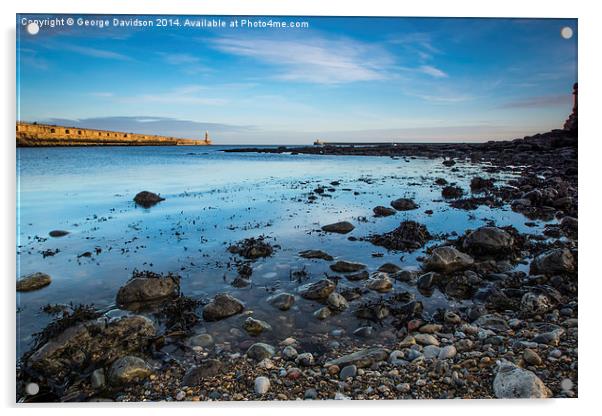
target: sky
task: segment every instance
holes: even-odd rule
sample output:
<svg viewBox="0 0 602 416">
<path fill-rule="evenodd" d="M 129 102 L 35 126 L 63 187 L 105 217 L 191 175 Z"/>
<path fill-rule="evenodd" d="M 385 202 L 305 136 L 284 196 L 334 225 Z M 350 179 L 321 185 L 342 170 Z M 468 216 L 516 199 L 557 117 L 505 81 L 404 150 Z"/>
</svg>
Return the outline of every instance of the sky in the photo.
<svg viewBox="0 0 602 416">
<path fill-rule="evenodd" d="M 157 16 L 138 16 L 139 21 L 153 21 L 153 27 L 114 26 L 115 21 L 130 22 L 135 16 L 17 15 L 17 116 L 18 120 L 201 139 L 207 129 L 215 144 L 307 144 L 316 140 L 370 142 L 449 142 L 511 139 L 562 127 L 572 108 L 572 84 L 577 81 L 577 19 L 447 19 L 443 18 L 253 17 L 252 22 L 298 22 L 304 28 L 240 27 L 242 17 L 162 16 L 171 22 L 158 28 Z M 185 22 L 203 22 L 221 19 L 227 27 L 186 27 Z M 45 19 L 64 19 L 73 17 L 75 24 L 50 27 Z M 110 21 L 107 27 L 78 25 L 79 18 L 91 21 Z M 28 33 L 26 23 L 37 19 L 40 29 L 36 35 Z M 566 40 L 560 30 L 570 27 L 574 35 Z M 229 27 L 237 20 L 239 27 Z"/>
</svg>

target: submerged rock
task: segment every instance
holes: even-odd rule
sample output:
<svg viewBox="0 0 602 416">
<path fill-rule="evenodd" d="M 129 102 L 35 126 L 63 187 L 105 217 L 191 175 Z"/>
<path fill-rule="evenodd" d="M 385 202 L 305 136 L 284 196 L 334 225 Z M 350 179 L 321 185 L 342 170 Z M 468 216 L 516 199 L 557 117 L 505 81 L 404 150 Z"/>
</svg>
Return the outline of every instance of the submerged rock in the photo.
<svg viewBox="0 0 602 416">
<path fill-rule="evenodd" d="M 445 186 L 442 191 L 442 196 L 447 199 L 451 199 L 460 198 L 463 194 L 464 193 L 462 189 L 462 188 L 455 186 Z"/>
<path fill-rule="evenodd" d="M 187 371 L 182 381 L 182 385 L 191 387 L 193 386 L 202 385 L 206 378 L 213 377 L 217 375 L 221 371 L 222 367 L 221 361 L 214 359 L 209 359 L 202 362 L 198 365 L 191 368 Z"/>
<path fill-rule="evenodd" d="M 52 237 L 56 238 L 65 236 L 69 234 L 69 231 L 61 230 L 53 230 L 49 232 L 49 236 Z"/>
<path fill-rule="evenodd" d="M 521 368 L 505 360 L 498 364 L 498 370 L 493 383 L 493 389 L 494 393 L 497 398 L 548 398 L 552 396 L 552 392 L 545 385 L 533 372 Z"/>
<path fill-rule="evenodd" d="M 392 274 L 400 272 L 402 269 L 398 266 L 392 263 L 386 263 L 382 265 L 378 268 L 379 273 L 380 272 L 384 272 L 385 273 Z"/>
<path fill-rule="evenodd" d="M 346 278 L 350 281 L 354 281 L 365 280 L 369 278 L 369 274 L 368 271 L 364 270 L 357 273 L 349 274 L 345 275 Z"/>
<path fill-rule="evenodd" d="M 109 372 L 109 381 L 112 385 L 117 386 L 127 384 L 147 378 L 152 372 L 151 367 L 141 358 L 134 356 L 125 356 L 115 361 L 112 365 Z"/>
<path fill-rule="evenodd" d="M 116 297 L 117 304 L 121 306 L 125 306 L 136 303 L 142 303 L 155 301 L 178 295 L 179 288 L 179 277 L 171 275 L 163 276 L 158 275 L 151 277 L 135 277 L 130 280 L 123 286 L 119 290 Z"/>
<path fill-rule="evenodd" d="M 37 290 L 49 285 L 52 281 L 51 277 L 47 274 L 40 272 L 36 272 L 25 276 L 19 279 L 16 283 L 16 290 L 24 292 Z"/>
<path fill-rule="evenodd" d="M 295 301 L 294 295 L 287 293 L 279 293 L 268 298 L 268 303 L 273 306 L 283 311 L 289 310 L 293 305 Z"/>
<path fill-rule="evenodd" d="M 530 270 L 532 274 L 542 274 L 549 275 L 569 273 L 575 271 L 575 260 L 569 249 L 553 249 L 542 254 L 536 257 L 532 263 L 531 262 Z"/>
<path fill-rule="evenodd" d="M 306 299 L 315 300 L 326 299 L 334 291 L 336 286 L 335 283 L 328 279 L 323 279 L 316 282 L 307 284 L 302 286 L 298 289 L 301 296 Z"/>
<path fill-rule="evenodd" d="M 474 263 L 474 261 L 472 257 L 452 247 L 447 246 L 443 247 L 438 247 L 433 250 L 430 257 L 425 262 L 426 270 L 429 270 L 447 273 L 465 269 Z"/>
<path fill-rule="evenodd" d="M 203 318 L 207 321 L 217 321 L 234 315 L 243 312 L 244 306 L 242 302 L 228 294 L 221 293 L 216 295 L 212 301 L 203 308 Z"/>
<path fill-rule="evenodd" d="M 166 199 L 159 196 L 160 195 L 147 191 L 142 191 L 137 194 L 134 198 L 135 203 L 145 208 L 149 208 L 155 205 L 160 202 Z"/>
<path fill-rule="evenodd" d="M 334 292 L 333 292 L 328 296 L 327 301 L 328 307 L 332 310 L 338 312 L 340 312 L 348 308 L 348 303 L 346 299 L 341 294 Z"/>
<path fill-rule="evenodd" d="M 386 273 L 378 272 L 366 283 L 366 288 L 379 292 L 387 292 L 391 290 L 393 285 L 391 280 Z"/>
<path fill-rule="evenodd" d="M 346 234 L 350 232 L 355 228 L 351 223 L 346 221 L 341 221 L 343 222 L 339 222 L 323 226 L 321 229 L 326 232 L 330 232 L 342 234 Z"/>
<path fill-rule="evenodd" d="M 332 261 L 333 257 L 327 253 L 321 250 L 307 250 L 299 252 L 299 256 L 303 258 L 312 259 L 320 259 L 328 261 Z"/>
<path fill-rule="evenodd" d="M 253 359 L 259 362 L 267 358 L 271 358 L 275 353 L 275 349 L 271 345 L 264 343 L 255 343 L 249 347 L 246 353 L 248 357 Z"/>
<path fill-rule="evenodd" d="M 261 236 L 256 238 L 247 238 L 229 247 L 228 250 L 230 253 L 237 254 L 247 259 L 254 260 L 258 258 L 272 256 L 274 249 L 266 240 L 265 236 Z"/>
<path fill-rule="evenodd" d="M 330 266 L 330 269 L 336 272 L 343 273 L 351 273 L 359 271 L 365 269 L 366 265 L 360 263 L 345 261 L 340 260 Z"/>
<path fill-rule="evenodd" d="M 396 209 L 394 210 L 401 211 L 405 211 L 417 209 L 419 207 L 413 200 L 406 198 L 400 198 L 391 202 L 391 206 Z"/>
<path fill-rule="evenodd" d="M 243 329 L 251 335 L 256 336 L 260 334 L 265 331 L 268 331 L 272 329 L 270 325 L 267 322 L 250 317 L 248 317 L 243 324 Z"/>
<path fill-rule="evenodd" d="M 397 212 L 393 209 L 388 207 L 382 206 L 377 206 L 373 208 L 373 212 L 375 217 L 385 217 L 390 216 L 395 214 Z"/>
</svg>

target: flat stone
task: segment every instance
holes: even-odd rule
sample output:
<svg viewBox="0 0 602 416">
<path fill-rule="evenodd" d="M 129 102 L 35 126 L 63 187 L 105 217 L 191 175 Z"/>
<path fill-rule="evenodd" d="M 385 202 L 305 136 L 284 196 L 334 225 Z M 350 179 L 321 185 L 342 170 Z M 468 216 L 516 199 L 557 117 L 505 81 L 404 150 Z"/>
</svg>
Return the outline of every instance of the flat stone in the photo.
<svg viewBox="0 0 602 416">
<path fill-rule="evenodd" d="M 350 273 L 357 272 L 366 268 L 366 265 L 360 263 L 345 261 L 341 260 L 336 262 L 330 266 L 331 270 L 341 273 Z"/>
<path fill-rule="evenodd" d="M 116 360 L 111 366 L 109 373 L 109 380 L 111 384 L 117 386 L 127 384 L 137 380 L 142 380 L 148 377 L 152 372 L 152 370 L 148 364 L 141 358 L 133 356 L 126 356 Z"/>
<path fill-rule="evenodd" d="M 432 359 L 438 357 L 440 353 L 441 348 L 435 345 L 428 345 L 426 346 L 425 346 L 422 352 L 424 356 L 425 359 Z"/>
<path fill-rule="evenodd" d="M 117 304 L 121 306 L 126 306 L 131 304 L 151 302 L 156 301 L 170 297 L 176 296 L 179 290 L 179 280 L 171 276 L 165 277 L 156 277 L 151 278 L 141 277 L 134 278 L 130 280 L 123 286 L 119 290 L 116 297 Z"/>
<path fill-rule="evenodd" d="M 319 281 L 307 284 L 300 287 L 298 289 L 301 296 L 306 299 L 315 300 L 326 299 L 334 291 L 336 287 L 335 283 L 328 279 L 321 279 Z"/>
<path fill-rule="evenodd" d="M 538 366 L 542 364 L 542 360 L 540 356 L 533 350 L 529 348 L 526 348 L 523 353 L 523 357 L 526 362 L 531 365 Z"/>
<path fill-rule="evenodd" d="M 395 214 L 397 212 L 393 209 L 388 207 L 382 206 L 377 206 L 373 208 L 373 212 L 375 217 L 385 217 L 390 216 Z"/>
<path fill-rule="evenodd" d="M 210 334 L 204 333 L 205 334 L 200 334 L 190 337 L 189 341 L 189 345 L 195 347 L 207 347 L 214 344 L 214 342 L 213 338 Z"/>
<path fill-rule="evenodd" d="M 552 396 L 552 392 L 545 385 L 533 372 L 518 367 L 508 361 L 504 361 L 498 365 L 498 370 L 493 383 L 493 389 L 494 393 L 497 398 L 548 398 Z"/>
<path fill-rule="evenodd" d="M 343 222 L 339 222 L 331 224 L 326 225 L 321 228 L 323 231 L 328 232 L 343 234 L 346 234 L 350 232 L 355 228 L 351 223 L 346 221 L 341 221 Z"/>
<path fill-rule="evenodd" d="M 419 344 L 426 346 L 430 345 L 439 346 L 439 342 L 436 337 L 430 334 L 425 334 L 421 333 L 414 335 L 414 337 L 415 341 Z"/>
<path fill-rule="evenodd" d="M 22 292 L 32 291 L 37 290 L 49 285 L 52 280 L 48 274 L 37 272 L 25 276 L 18 280 L 16 284 L 16 290 Z"/>
<path fill-rule="evenodd" d="M 452 345 L 448 345 L 446 346 L 441 348 L 438 355 L 438 359 L 441 360 L 450 359 L 456 356 L 457 352 L 456 346 Z"/>
<path fill-rule="evenodd" d="M 352 364 L 346 366 L 342 368 L 339 374 L 339 378 L 343 381 L 346 380 L 351 377 L 355 377 L 357 373 L 357 366 Z"/>
<path fill-rule="evenodd" d="M 222 368 L 222 364 L 219 360 L 213 359 L 207 359 L 198 365 L 191 368 L 187 371 L 182 381 L 182 385 L 191 387 L 193 386 L 202 385 L 206 378 L 214 377 L 220 372 Z"/>
<path fill-rule="evenodd" d="M 368 289 L 373 290 L 379 292 L 387 292 L 391 290 L 393 285 L 391 280 L 386 273 L 379 272 L 369 280 L 367 281 L 366 286 Z"/>
<path fill-rule="evenodd" d="M 460 251 L 453 247 L 446 246 L 444 247 L 438 247 L 433 250 L 430 257 L 426 260 L 425 265 L 427 271 L 435 271 L 445 273 L 449 273 L 462 270 L 474 264 L 474 259 L 470 256 Z"/>
<path fill-rule="evenodd" d="M 340 367 L 352 364 L 356 365 L 359 368 L 363 368 L 368 367 L 375 362 L 384 361 L 388 358 L 388 353 L 383 348 L 377 347 L 372 347 L 355 352 L 327 362 L 324 366 L 328 367 L 334 365 L 336 365 Z"/>
<path fill-rule="evenodd" d="M 245 307 L 242 302 L 228 294 L 220 293 L 215 296 L 214 299 L 203 308 L 203 318 L 207 321 L 217 321 L 241 313 Z"/>
<path fill-rule="evenodd" d="M 395 200 L 390 203 L 392 207 L 396 209 L 398 211 L 405 211 L 417 209 L 419 207 L 413 200 L 406 198 L 400 198 Z"/>
<path fill-rule="evenodd" d="M 61 230 L 53 230 L 49 232 L 49 236 L 52 237 L 56 238 L 65 236 L 69 234 L 69 231 Z"/>
<path fill-rule="evenodd" d="M 251 335 L 256 336 L 260 334 L 265 331 L 270 331 L 272 328 L 268 323 L 262 320 L 259 320 L 252 317 L 247 317 L 243 324 L 243 329 Z"/>
<path fill-rule="evenodd" d="M 299 252 L 299 256 L 303 258 L 312 259 L 320 259 L 328 261 L 332 261 L 333 257 L 327 253 L 323 251 L 319 250 L 307 250 Z"/>
<path fill-rule="evenodd" d="M 294 305 L 295 299 L 294 295 L 287 293 L 279 293 L 268 298 L 268 303 L 273 306 L 283 311 L 287 311 Z"/>
</svg>

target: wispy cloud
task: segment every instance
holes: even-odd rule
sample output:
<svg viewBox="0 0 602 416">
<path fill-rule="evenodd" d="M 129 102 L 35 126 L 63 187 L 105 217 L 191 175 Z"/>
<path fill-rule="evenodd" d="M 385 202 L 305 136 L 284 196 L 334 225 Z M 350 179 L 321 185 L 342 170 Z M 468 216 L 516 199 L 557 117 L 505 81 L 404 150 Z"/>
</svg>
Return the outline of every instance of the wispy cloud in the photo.
<svg viewBox="0 0 602 416">
<path fill-rule="evenodd" d="M 430 65 L 423 65 L 418 68 L 418 71 L 431 76 L 435 78 L 447 78 L 448 74 L 438 68 L 435 67 Z"/>
<path fill-rule="evenodd" d="M 210 72 L 210 68 L 204 65 L 199 57 L 190 54 L 184 53 L 173 53 L 159 52 L 159 55 L 163 58 L 164 62 L 170 65 L 178 66 L 181 71 L 187 74 L 192 75 L 200 73 Z"/>
<path fill-rule="evenodd" d="M 469 101 L 474 99 L 474 97 L 470 95 L 458 94 L 431 94 L 411 93 L 407 93 L 407 95 L 413 96 L 428 102 L 444 104 L 451 104 L 464 102 Z"/>
<path fill-rule="evenodd" d="M 37 51 L 31 49 L 23 48 L 19 48 L 17 51 L 18 55 L 19 63 L 26 65 L 39 70 L 44 70 L 48 69 L 49 65 L 47 60 L 41 57 Z"/>
<path fill-rule="evenodd" d="M 93 48 L 92 47 L 75 45 L 73 44 L 61 43 L 59 47 L 64 50 L 80 54 L 86 56 L 97 58 L 114 60 L 129 61 L 134 60 L 129 56 L 108 50 Z"/>
<path fill-rule="evenodd" d="M 565 94 L 563 95 L 555 95 L 543 96 L 529 97 L 512 101 L 502 104 L 499 108 L 507 109 L 510 108 L 534 108 L 549 107 L 569 105 L 572 101 L 572 96 L 569 94 Z"/>
<path fill-rule="evenodd" d="M 324 84 L 336 84 L 366 81 L 382 80 L 388 78 L 387 67 L 392 64 L 393 60 L 389 54 L 377 45 L 373 45 L 346 38 L 328 39 L 324 37 L 307 37 L 300 39 L 292 39 L 256 38 L 223 37 L 212 40 L 212 44 L 214 48 L 222 52 L 250 58 L 278 67 L 278 73 L 274 76 L 280 80 L 306 82 Z"/>
<path fill-rule="evenodd" d="M 99 98 L 109 98 L 114 96 L 114 93 L 110 92 L 94 92 L 90 93 L 91 96 Z"/>
<path fill-rule="evenodd" d="M 227 104 L 228 100 L 221 98 L 211 97 L 207 88 L 201 85 L 184 85 L 167 91 L 161 92 L 146 93 L 123 97 L 117 97 L 118 101 L 123 102 L 138 102 L 168 104 L 190 104 L 199 105 L 218 106 Z"/>
</svg>

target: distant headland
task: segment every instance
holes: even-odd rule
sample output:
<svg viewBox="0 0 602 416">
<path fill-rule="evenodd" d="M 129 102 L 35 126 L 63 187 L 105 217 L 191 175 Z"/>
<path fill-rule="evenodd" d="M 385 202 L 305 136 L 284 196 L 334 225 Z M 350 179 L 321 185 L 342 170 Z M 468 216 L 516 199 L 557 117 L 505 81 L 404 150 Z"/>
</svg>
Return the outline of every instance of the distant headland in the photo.
<svg viewBox="0 0 602 416">
<path fill-rule="evenodd" d="M 54 125 L 23 122 L 16 122 L 16 147 L 41 147 L 64 146 L 162 146 L 185 145 L 200 146 L 213 144 L 206 131 L 204 140 L 185 139 L 167 136 L 140 134 L 134 133 Z"/>
</svg>

